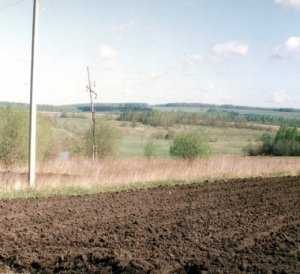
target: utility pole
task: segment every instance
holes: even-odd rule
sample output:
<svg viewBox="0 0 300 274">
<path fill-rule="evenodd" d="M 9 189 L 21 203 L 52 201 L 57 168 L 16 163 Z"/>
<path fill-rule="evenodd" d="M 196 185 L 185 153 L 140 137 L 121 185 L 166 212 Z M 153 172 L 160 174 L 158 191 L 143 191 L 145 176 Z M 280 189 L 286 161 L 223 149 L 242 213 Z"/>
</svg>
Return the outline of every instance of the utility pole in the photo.
<svg viewBox="0 0 300 274">
<path fill-rule="evenodd" d="M 30 188 L 35 188 L 36 184 L 36 142 L 37 128 L 36 130 L 37 124 L 37 108 L 36 104 L 35 83 L 35 74 L 36 70 L 35 65 L 36 38 L 38 29 L 38 20 L 39 0 L 33 0 L 33 10 L 32 33 L 31 57 L 31 65 L 30 88 L 30 112 L 29 135 L 29 150 L 28 173 L 28 180 Z"/>
<path fill-rule="evenodd" d="M 90 74 L 90 70 L 88 66 L 87 68 L 88 80 L 88 84 L 87 89 L 90 95 L 90 100 L 91 108 L 90 106 L 92 117 L 92 158 L 94 162 L 97 156 L 96 137 L 96 115 L 95 104 L 95 100 L 96 100 L 98 95 L 97 94 L 92 88 Z M 94 89 L 96 85 L 94 82 Z"/>
</svg>

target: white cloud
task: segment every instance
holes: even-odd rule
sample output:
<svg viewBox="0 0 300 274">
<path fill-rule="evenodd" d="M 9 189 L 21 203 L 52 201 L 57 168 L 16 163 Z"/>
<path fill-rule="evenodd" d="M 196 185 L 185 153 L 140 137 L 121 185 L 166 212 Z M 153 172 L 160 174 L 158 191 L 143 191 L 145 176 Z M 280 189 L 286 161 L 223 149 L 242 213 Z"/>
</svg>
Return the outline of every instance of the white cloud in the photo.
<svg viewBox="0 0 300 274">
<path fill-rule="evenodd" d="M 235 41 L 230 41 L 228 42 L 222 43 L 214 45 L 212 49 L 213 53 L 217 56 L 225 57 L 232 56 L 245 56 L 248 54 L 249 50 L 249 46 L 246 44 L 241 42 Z"/>
<path fill-rule="evenodd" d="M 104 44 L 100 46 L 100 57 L 103 59 L 115 59 L 118 55 L 118 51 L 110 46 Z"/>
<path fill-rule="evenodd" d="M 285 46 L 286 47 L 288 51 L 295 52 L 300 52 L 300 37 L 291 37 L 286 41 Z"/>
<path fill-rule="evenodd" d="M 275 3 L 286 7 L 296 8 L 300 8 L 300 0 L 275 0 Z"/>
<path fill-rule="evenodd" d="M 272 100 L 271 98 L 272 103 L 279 105 L 285 105 L 291 102 L 291 98 L 290 97 L 287 93 L 286 91 L 277 91 L 272 94 Z"/>
<path fill-rule="evenodd" d="M 281 45 L 278 46 L 273 50 L 272 57 L 279 58 L 283 59 L 284 58 L 300 55 L 300 37 L 298 37 L 294 36 L 287 39 L 287 41 Z"/>
</svg>

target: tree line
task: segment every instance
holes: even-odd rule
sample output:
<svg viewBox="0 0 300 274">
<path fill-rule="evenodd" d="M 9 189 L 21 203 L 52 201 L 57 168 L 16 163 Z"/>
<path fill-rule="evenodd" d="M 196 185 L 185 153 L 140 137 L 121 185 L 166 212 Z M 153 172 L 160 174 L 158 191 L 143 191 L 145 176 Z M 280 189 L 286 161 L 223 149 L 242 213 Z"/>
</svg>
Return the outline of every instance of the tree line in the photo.
<svg viewBox="0 0 300 274">
<path fill-rule="evenodd" d="M 191 125 L 223 126 L 250 128 L 260 128 L 253 124 L 274 125 L 284 125 L 292 127 L 300 127 L 300 119 L 292 118 L 285 118 L 277 116 L 257 114 L 243 114 L 232 111 L 223 111 L 211 108 L 204 112 L 194 112 L 172 111 L 161 111 L 157 110 L 141 111 L 125 111 L 120 114 L 119 119 L 121 121 L 128 121 L 134 123 L 138 122 L 147 125 L 165 127 L 170 127 L 176 124 Z"/>
</svg>

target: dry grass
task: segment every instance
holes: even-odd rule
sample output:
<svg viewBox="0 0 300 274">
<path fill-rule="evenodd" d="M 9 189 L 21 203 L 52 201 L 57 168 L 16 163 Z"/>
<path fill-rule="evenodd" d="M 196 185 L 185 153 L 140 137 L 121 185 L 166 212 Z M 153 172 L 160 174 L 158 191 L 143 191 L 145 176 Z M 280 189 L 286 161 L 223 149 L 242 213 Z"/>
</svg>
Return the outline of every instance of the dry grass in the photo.
<svg viewBox="0 0 300 274">
<path fill-rule="evenodd" d="M 71 189 L 71 194 L 92 193 L 106 190 L 127 189 L 131 187 L 151 187 L 157 182 L 178 182 L 187 183 L 195 181 L 212 180 L 223 178 L 241 178 L 263 176 L 300 175 L 300 158 L 247 157 L 219 156 L 205 159 L 202 159 L 192 162 L 182 160 L 162 159 L 157 159 L 147 160 L 142 158 L 138 159 L 111 159 L 95 162 L 79 159 L 67 161 L 54 161 L 40 165 L 38 179 L 37 192 L 46 192 L 49 194 L 67 194 Z M 18 168 L 10 172 L 5 172 L 0 169 L 1 193 L 20 192 L 26 190 L 26 177 L 25 168 Z"/>
</svg>

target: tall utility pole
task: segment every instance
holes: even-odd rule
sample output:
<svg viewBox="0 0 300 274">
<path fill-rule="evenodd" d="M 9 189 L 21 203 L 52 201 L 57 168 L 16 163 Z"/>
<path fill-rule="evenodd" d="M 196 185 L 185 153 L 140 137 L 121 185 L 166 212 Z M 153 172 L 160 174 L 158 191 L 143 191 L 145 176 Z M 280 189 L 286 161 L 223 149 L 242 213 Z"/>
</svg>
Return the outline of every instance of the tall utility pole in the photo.
<svg viewBox="0 0 300 274">
<path fill-rule="evenodd" d="M 35 65 L 35 59 L 36 39 L 38 27 L 37 21 L 39 7 L 39 0 L 33 0 L 33 10 L 32 33 L 31 57 L 31 65 L 30 88 L 30 112 L 29 135 L 29 150 L 28 173 L 28 181 L 31 188 L 35 188 L 36 182 L 36 141 L 37 129 L 36 131 L 37 123 L 37 115 L 36 96 L 34 88 L 35 88 L 35 78 L 34 78 L 36 70 Z"/>
<path fill-rule="evenodd" d="M 87 89 L 90 95 L 91 112 L 92 116 L 92 156 L 94 162 L 95 160 L 97 155 L 96 138 L 96 114 L 95 105 L 95 101 L 97 98 L 97 94 L 92 88 L 90 76 L 90 70 L 88 66 L 87 68 L 88 80 L 88 84 Z M 94 82 L 94 86 L 95 88 L 95 84 Z"/>
</svg>

